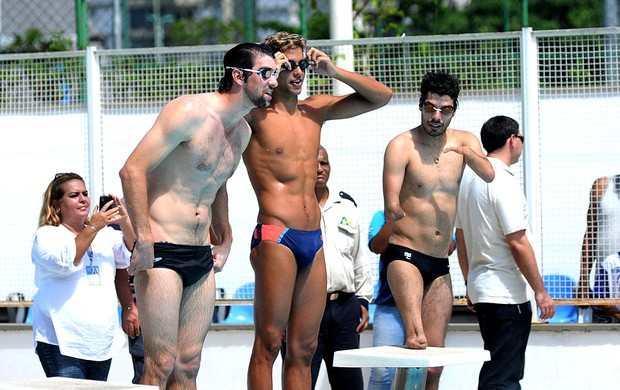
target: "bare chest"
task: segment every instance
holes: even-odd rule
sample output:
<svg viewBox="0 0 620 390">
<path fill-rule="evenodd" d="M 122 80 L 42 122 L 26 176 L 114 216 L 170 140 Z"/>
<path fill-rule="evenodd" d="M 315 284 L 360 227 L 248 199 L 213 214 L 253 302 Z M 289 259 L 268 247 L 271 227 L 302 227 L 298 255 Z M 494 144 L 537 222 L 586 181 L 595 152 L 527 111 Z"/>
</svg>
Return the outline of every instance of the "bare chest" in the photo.
<svg viewBox="0 0 620 390">
<path fill-rule="evenodd" d="M 255 158 L 271 165 L 277 165 L 279 170 L 287 171 L 298 170 L 302 167 L 309 166 L 312 170 L 316 170 L 316 162 L 320 140 L 320 124 L 306 117 L 300 115 L 288 116 L 279 115 L 267 117 L 255 130 L 253 134 L 251 144 L 248 150 L 253 154 Z"/>
<path fill-rule="evenodd" d="M 462 156 L 456 153 L 448 153 L 440 156 L 438 163 L 432 161 L 423 161 L 415 156 L 412 157 L 410 162 L 406 169 L 403 190 L 405 193 L 418 198 L 426 198 L 434 194 L 441 193 L 455 197 L 458 193 L 464 166 L 464 162 Z"/>
<path fill-rule="evenodd" d="M 232 131 L 224 131 L 223 127 L 201 129 L 189 140 L 180 144 L 168 157 L 167 165 L 178 175 L 194 181 L 196 186 L 202 186 L 219 185 L 233 174 L 239 163 L 241 155 L 249 139 L 249 129 L 236 129 Z"/>
</svg>

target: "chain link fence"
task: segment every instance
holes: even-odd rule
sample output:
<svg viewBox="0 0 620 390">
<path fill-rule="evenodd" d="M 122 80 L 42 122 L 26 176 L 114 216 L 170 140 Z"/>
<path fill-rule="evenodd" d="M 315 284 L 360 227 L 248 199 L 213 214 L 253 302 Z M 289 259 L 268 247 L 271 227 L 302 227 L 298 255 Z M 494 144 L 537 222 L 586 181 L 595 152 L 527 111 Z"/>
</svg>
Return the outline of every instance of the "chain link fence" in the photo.
<svg viewBox="0 0 620 390">
<path fill-rule="evenodd" d="M 76 23 L 75 0 L 2 0 L 0 3 L 0 45 L 5 46 L 11 43 L 17 36 L 21 37 L 25 37 L 28 30 L 35 29 L 41 33 L 41 39 L 49 39 L 54 32 L 61 32 L 71 39 L 75 39 Z"/>
<path fill-rule="evenodd" d="M 519 120 L 527 141 L 523 158 L 514 168 L 527 194 L 542 274 L 564 276 L 559 297 L 563 304 L 620 303 L 608 285 L 605 294 L 591 295 L 595 281 L 589 278 L 600 270 L 604 257 L 618 252 L 617 242 L 601 236 L 595 257 L 582 254 L 585 232 L 598 229 L 588 217 L 592 184 L 597 177 L 619 174 L 615 123 L 620 123 L 620 77 L 617 64 L 619 28 L 608 29 L 372 39 L 309 42 L 313 46 L 350 65 L 353 70 L 373 77 L 390 86 L 396 94 L 389 104 L 379 110 L 343 121 L 326 122 L 320 140 L 330 153 L 332 172 L 330 187 L 342 189 L 354 197 L 360 208 L 361 223 L 366 229 L 374 212 L 383 208 L 381 185 L 382 157 L 387 142 L 397 134 L 419 124 L 418 93 L 420 79 L 428 70 L 441 69 L 457 74 L 462 82 L 462 96 L 451 126 L 478 134 L 481 126 L 491 115 L 507 115 Z M 18 290 L 29 300 L 34 292 L 29 250 L 44 186 L 56 172 L 79 171 L 96 191 L 121 194 L 117 172 L 166 102 L 181 94 L 215 90 L 222 73 L 221 60 L 229 45 L 176 48 L 116 50 L 96 50 L 93 55 L 96 84 L 87 89 L 85 52 L 0 56 L 0 124 L 2 135 L 0 165 L 10 168 L 4 174 L 6 183 L 22 183 L 25 176 L 28 183 L 17 191 L 9 191 L 0 206 L 3 219 L 0 225 L 0 298 Z M 235 240 L 225 271 L 218 275 L 217 285 L 225 290 L 223 298 L 232 298 L 236 289 L 254 279 L 248 258 L 250 236 L 258 209 L 242 164 L 229 182 L 230 214 Z M 339 86 L 333 80 L 308 72 L 305 94 L 339 93 Z M 450 261 L 456 303 L 466 291 L 455 254 Z M 377 281 L 378 258 L 369 254 Z"/>
</svg>

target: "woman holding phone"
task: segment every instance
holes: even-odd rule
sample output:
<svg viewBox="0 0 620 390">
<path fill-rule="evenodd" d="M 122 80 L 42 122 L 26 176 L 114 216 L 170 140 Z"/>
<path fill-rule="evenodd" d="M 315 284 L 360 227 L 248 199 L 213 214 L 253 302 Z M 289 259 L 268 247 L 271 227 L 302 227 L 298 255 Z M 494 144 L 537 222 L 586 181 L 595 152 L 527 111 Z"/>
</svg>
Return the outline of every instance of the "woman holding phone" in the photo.
<svg viewBox="0 0 620 390">
<path fill-rule="evenodd" d="M 33 304 L 33 330 L 35 349 L 47 377 L 58 376 L 106 381 L 108 375 L 112 357 L 124 346 L 125 338 L 120 329 L 118 317 L 118 300 L 123 306 L 123 327 L 130 336 L 140 331 L 137 311 L 133 302 L 126 269 L 129 264 L 131 247 L 135 239 L 127 213 L 119 198 L 115 196 L 101 207 L 97 205 L 89 219 L 91 201 L 83 178 L 76 173 L 62 173 L 55 176 L 45 191 L 39 221 L 39 227 L 34 236 L 31 255 L 35 268 L 35 284 L 38 289 Z M 107 226 L 112 223 L 119 223 L 121 232 Z"/>
</svg>

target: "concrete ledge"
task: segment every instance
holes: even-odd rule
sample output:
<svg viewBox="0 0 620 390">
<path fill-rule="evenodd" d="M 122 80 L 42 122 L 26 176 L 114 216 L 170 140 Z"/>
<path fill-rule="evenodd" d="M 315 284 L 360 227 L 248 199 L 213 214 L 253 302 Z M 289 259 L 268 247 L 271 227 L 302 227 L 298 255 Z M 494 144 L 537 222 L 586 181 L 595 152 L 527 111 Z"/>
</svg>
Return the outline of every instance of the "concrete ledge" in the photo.
<svg viewBox="0 0 620 390">
<path fill-rule="evenodd" d="M 610 359 L 605 356 L 617 356 L 620 346 L 620 330 L 618 326 L 609 324 L 577 325 L 565 325 L 537 324 L 531 333 L 526 354 L 525 376 L 521 386 L 525 389 L 571 389 L 588 390 L 609 389 L 620 382 L 620 359 Z M 254 338 L 253 330 L 225 330 L 220 327 L 217 331 L 209 332 L 202 354 L 202 363 L 197 379 L 197 388 L 201 390 L 242 389 L 248 388 L 246 374 Z M 21 327 L 20 330 L 0 331 L 0 382 L 21 381 L 45 376 L 33 346 L 33 334 L 29 327 Z M 446 366 L 441 379 L 440 389 L 476 389 L 478 372 L 482 363 Z M 446 339 L 446 346 L 452 348 L 468 348 L 483 349 L 483 343 L 476 324 L 458 324 L 459 330 L 451 326 Z M 131 357 L 126 346 L 113 358 L 109 378 L 110 383 L 130 383 L 133 376 Z M 274 389 L 281 388 L 281 359 L 277 358 L 274 367 Z M 360 348 L 372 347 L 373 332 L 367 330 L 360 335 Z M 317 383 L 317 390 L 329 390 L 330 386 L 323 369 Z M 361 368 L 367 384 L 370 368 Z"/>
</svg>

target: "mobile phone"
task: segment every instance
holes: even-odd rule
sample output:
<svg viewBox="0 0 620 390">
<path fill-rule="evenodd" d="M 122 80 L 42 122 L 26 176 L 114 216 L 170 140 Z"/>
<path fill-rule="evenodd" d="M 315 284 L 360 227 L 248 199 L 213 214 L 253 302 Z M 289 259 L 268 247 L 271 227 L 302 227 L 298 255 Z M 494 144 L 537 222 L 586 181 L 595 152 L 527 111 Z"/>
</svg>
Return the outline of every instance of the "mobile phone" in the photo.
<svg viewBox="0 0 620 390">
<path fill-rule="evenodd" d="M 101 195 L 99 201 L 99 210 L 101 211 L 108 202 L 113 201 L 113 199 L 111 196 L 105 195 Z M 116 206 L 114 202 L 108 209 L 110 209 Z"/>
</svg>

